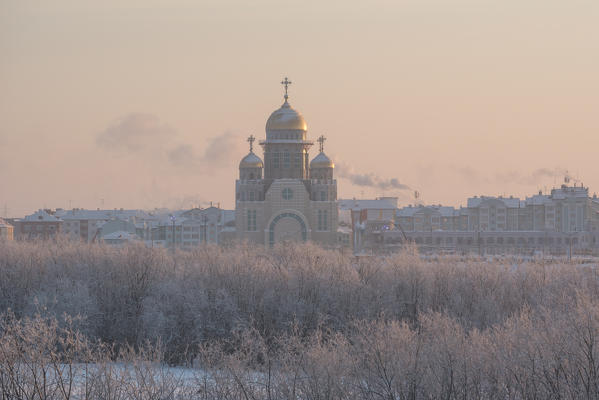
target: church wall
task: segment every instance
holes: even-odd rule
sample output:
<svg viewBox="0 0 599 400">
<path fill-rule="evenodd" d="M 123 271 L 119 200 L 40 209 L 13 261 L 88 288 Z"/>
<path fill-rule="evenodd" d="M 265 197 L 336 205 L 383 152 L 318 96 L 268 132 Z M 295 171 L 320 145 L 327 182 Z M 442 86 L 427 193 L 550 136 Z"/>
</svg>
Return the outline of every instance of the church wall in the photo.
<svg viewBox="0 0 599 400">
<path fill-rule="evenodd" d="M 237 238 L 241 241 L 247 241 L 254 243 L 264 244 L 264 227 L 265 203 L 261 201 L 238 201 L 236 207 L 236 215 L 235 217 Z M 248 230 L 248 212 L 252 212 L 256 211 L 256 223 L 255 230 Z"/>
<path fill-rule="evenodd" d="M 266 194 L 265 199 L 265 211 L 263 224 L 265 231 L 265 243 L 268 242 L 267 238 L 270 221 L 280 213 L 286 210 L 292 210 L 296 211 L 304 218 L 307 225 L 307 232 L 308 240 L 311 236 L 312 227 L 309 218 L 309 205 L 310 207 L 309 195 L 304 184 L 301 180 L 281 179 L 273 182 Z M 292 197 L 289 199 L 283 199 L 283 189 L 290 189 L 292 192 Z"/>
<path fill-rule="evenodd" d="M 338 209 L 336 201 L 310 201 L 310 224 L 312 227 L 312 239 L 313 241 L 332 246 L 337 243 L 338 211 Z M 319 225 L 318 210 L 327 212 L 327 219 L 326 230 L 320 230 Z"/>
</svg>

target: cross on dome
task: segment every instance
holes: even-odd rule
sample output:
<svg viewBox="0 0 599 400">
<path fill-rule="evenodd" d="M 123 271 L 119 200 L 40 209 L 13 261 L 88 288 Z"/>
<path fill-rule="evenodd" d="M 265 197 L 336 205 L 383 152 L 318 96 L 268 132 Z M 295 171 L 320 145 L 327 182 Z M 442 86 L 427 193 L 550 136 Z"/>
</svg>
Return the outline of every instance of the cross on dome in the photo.
<svg viewBox="0 0 599 400">
<path fill-rule="evenodd" d="M 257 139 L 252 135 L 250 135 L 247 139 L 247 141 L 250 145 L 250 152 L 253 153 L 253 142 Z"/>
<path fill-rule="evenodd" d="M 322 153 L 324 148 L 324 142 L 326 141 L 326 137 L 323 135 L 321 135 L 317 140 L 319 143 L 320 152 Z"/>
<path fill-rule="evenodd" d="M 288 96 L 288 86 L 292 84 L 292 82 L 287 79 L 289 78 L 285 77 L 283 81 L 281 81 L 281 84 L 284 85 L 285 89 L 285 93 L 284 97 L 287 102 Z"/>
</svg>

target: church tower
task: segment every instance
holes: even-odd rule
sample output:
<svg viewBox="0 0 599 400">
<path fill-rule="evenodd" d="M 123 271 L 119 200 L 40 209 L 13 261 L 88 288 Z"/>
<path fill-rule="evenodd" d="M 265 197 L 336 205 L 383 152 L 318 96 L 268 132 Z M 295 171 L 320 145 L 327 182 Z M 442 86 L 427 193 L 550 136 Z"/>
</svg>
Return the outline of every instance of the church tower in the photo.
<svg viewBox="0 0 599 400">
<path fill-rule="evenodd" d="M 266 139 L 259 142 L 264 151 L 264 163 L 253 151 L 254 136 L 249 136 L 250 152 L 241 161 L 239 167 L 240 174 L 236 184 L 236 230 L 238 239 L 271 246 L 282 241 L 314 241 L 326 246 L 336 246 L 338 241 L 337 236 L 338 213 L 336 204 L 337 188 L 334 178 L 334 164 L 324 152 L 324 136 L 319 137 L 320 152 L 310 163 L 309 152 L 314 143 L 307 138 L 308 128 L 303 116 L 290 105 L 288 92 L 291 82 L 286 77 L 281 83 L 285 90 L 283 105 L 271 114 L 266 123 Z"/>
</svg>

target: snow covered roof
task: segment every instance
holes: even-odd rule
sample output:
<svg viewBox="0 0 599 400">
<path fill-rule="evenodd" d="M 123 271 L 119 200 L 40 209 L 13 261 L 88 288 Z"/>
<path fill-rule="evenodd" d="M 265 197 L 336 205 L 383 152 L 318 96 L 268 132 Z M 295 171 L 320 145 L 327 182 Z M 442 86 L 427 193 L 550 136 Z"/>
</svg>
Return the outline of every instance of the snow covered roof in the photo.
<svg viewBox="0 0 599 400">
<path fill-rule="evenodd" d="M 310 163 L 310 168 L 334 168 L 334 164 L 330 158 L 323 152 L 320 152 Z"/>
<path fill-rule="evenodd" d="M 8 223 L 8 222 L 1 218 L 0 219 L 0 227 L 12 227 L 12 225 Z"/>
<path fill-rule="evenodd" d="M 85 219 L 94 220 L 127 219 L 131 218 L 142 219 L 153 219 L 154 217 L 145 211 L 137 209 L 128 210 L 122 209 L 92 210 L 75 208 L 71 210 L 64 210 L 60 209 L 56 211 L 55 215 L 65 220 L 87 220 Z"/>
<path fill-rule="evenodd" d="M 538 194 L 530 197 L 527 197 L 525 201 L 527 205 L 539 205 L 550 204 L 553 200 L 547 195 Z"/>
<path fill-rule="evenodd" d="M 339 199 L 338 202 L 338 206 L 340 210 L 357 209 L 366 209 L 389 210 L 393 210 L 397 208 L 390 200 L 384 199 L 369 199 L 365 200 L 349 199 Z"/>
<path fill-rule="evenodd" d="M 261 159 L 257 155 L 252 152 L 251 152 L 243 158 L 240 163 L 239 168 L 261 168 L 263 167 L 263 163 Z"/>
<path fill-rule="evenodd" d="M 61 219 L 53 215 L 48 213 L 47 211 L 41 209 L 36 212 L 23 218 L 24 221 L 47 222 L 57 222 L 62 221 Z"/>
<path fill-rule="evenodd" d="M 561 188 L 552 189 L 551 193 L 551 197 L 554 199 L 579 198 L 589 198 L 589 193 L 588 188 L 584 187 L 578 187 L 574 186 L 574 187 L 563 185 Z"/>
<path fill-rule="evenodd" d="M 424 213 L 431 212 L 438 212 L 441 216 L 446 217 L 453 217 L 458 212 L 453 207 L 449 206 L 442 206 L 419 206 L 415 207 L 411 206 L 402 208 L 397 211 L 396 215 L 400 217 L 411 217 L 420 212 Z"/>
<path fill-rule="evenodd" d="M 523 207 L 526 203 L 518 198 L 511 197 L 509 198 L 500 197 L 484 196 L 477 197 L 468 198 L 467 203 L 467 207 L 471 208 L 475 208 L 480 206 L 484 201 L 497 201 L 501 202 L 508 208 L 516 208 Z"/>
</svg>

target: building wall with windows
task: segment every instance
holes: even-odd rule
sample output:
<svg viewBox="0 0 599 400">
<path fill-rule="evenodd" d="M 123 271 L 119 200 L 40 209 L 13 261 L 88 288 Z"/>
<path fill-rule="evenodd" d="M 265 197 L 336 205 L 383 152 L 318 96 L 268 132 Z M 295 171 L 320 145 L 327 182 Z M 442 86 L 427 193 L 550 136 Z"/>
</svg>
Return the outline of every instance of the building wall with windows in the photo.
<svg viewBox="0 0 599 400">
<path fill-rule="evenodd" d="M 61 228 L 63 223 L 62 219 L 54 215 L 52 211 L 40 209 L 36 212 L 21 219 L 14 220 L 14 233 L 17 240 L 24 240 L 47 239 L 52 238 L 61 232 Z"/>
<path fill-rule="evenodd" d="M 6 221 L 1 218 L 0 219 L 0 241 L 3 240 L 13 240 L 14 238 L 14 227 Z"/>
</svg>

